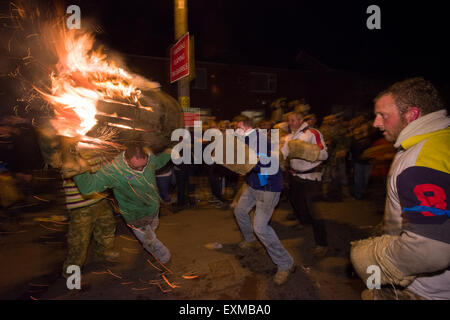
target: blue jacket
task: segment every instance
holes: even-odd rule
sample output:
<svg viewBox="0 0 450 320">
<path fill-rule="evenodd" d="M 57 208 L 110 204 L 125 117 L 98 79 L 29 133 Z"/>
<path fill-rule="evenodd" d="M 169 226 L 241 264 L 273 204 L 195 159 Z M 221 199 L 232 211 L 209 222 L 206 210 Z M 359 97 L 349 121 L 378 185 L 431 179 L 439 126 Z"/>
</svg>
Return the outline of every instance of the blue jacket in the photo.
<svg viewBox="0 0 450 320">
<path fill-rule="evenodd" d="M 266 167 L 270 167 L 270 163 L 264 164 L 258 162 L 256 166 L 247 174 L 246 179 L 247 184 L 254 189 L 267 191 L 274 192 L 281 192 L 283 187 L 283 179 L 278 162 L 277 164 L 276 173 L 272 175 L 261 175 L 261 168 Z M 245 137 L 245 143 L 250 147 L 256 147 L 256 153 L 261 157 L 267 156 L 270 157 L 271 155 L 271 144 L 269 139 L 263 134 L 259 130 L 255 130 Z M 266 150 L 267 154 L 260 153 L 259 146 L 260 139 L 265 139 L 267 146 Z M 250 146 L 250 137 L 252 134 L 256 134 L 256 146 Z"/>
</svg>

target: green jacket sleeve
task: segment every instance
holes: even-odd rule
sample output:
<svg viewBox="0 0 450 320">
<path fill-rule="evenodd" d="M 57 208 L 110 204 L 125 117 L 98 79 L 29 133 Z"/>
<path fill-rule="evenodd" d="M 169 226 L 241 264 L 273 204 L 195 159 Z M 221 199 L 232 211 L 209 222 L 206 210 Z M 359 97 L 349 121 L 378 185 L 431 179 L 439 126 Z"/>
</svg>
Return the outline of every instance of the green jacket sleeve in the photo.
<svg viewBox="0 0 450 320">
<path fill-rule="evenodd" d="M 155 156 L 154 159 L 155 170 L 157 170 L 165 166 L 171 158 L 171 154 L 169 153 L 163 152 Z"/>
<path fill-rule="evenodd" d="M 92 174 L 88 172 L 74 176 L 74 180 L 78 188 L 82 194 L 89 194 L 97 192 L 101 192 L 113 187 L 111 180 L 108 176 L 103 168 L 96 173 Z"/>
</svg>

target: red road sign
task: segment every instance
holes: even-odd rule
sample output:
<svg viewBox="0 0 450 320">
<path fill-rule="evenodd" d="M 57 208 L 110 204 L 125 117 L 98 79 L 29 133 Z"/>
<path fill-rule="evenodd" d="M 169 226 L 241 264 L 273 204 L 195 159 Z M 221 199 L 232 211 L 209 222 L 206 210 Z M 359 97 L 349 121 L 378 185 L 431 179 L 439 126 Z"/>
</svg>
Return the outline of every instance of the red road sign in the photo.
<svg viewBox="0 0 450 320">
<path fill-rule="evenodd" d="M 194 122 L 196 121 L 200 121 L 200 109 L 196 108 L 186 108 L 184 111 L 184 119 L 185 127 L 194 127 Z"/>
<path fill-rule="evenodd" d="M 184 77 L 189 75 L 189 33 L 184 34 L 170 50 L 170 82 L 172 83 Z"/>
</svg>

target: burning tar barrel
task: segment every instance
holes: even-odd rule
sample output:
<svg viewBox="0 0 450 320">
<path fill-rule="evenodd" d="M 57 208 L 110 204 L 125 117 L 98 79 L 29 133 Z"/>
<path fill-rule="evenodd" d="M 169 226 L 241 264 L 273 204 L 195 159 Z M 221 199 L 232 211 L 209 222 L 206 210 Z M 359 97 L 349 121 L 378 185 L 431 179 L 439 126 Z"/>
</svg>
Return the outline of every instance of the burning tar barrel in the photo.
<svg viewBox="0 0 450 320">
<path fill-rule="evenodd" d="M 158 89 L 143 91 L 142 95 L 136 103 L 131 103 L 125 100 L 101 100 L 97 102 L 97 113 L 96 117 L 98 123 L 94 130 L 104 127 L 109 127 L 115 129 L 118 134 L 117 141 L 124 141 L 138 139 L 144 141 L 147 146 L 155 153 L 159 153 L 171 145 L 171 135 L 174 130 L 183 126 L 183 115 L 181 107 L 177 101 L 169 95 Z"/>
<path fill-rule="evenodd" d="M 154 153 L 159 153 L 172 145 L 171 138 L 172 131 L 183 126 L 183 116 L 181 107 L 177 101 L 159 89 L 145 90 L 136 102 L 132 103 L 128 100 L 98 100 L 96 107 L 97 111 L 96 118 L 99 122 L 82 138 L 74 138 L 62 136 L 53 128 L 50 121 L 44 121 L 39 128 L 41 149 L 47 163 L 53 167 L 63 169 L 64 172 L 76 173 L 79 168 L 77 157 L 77 146 L 80 142 L 91 151 L 91 153 L 111 158 L 121 151 L 126 143 L 133 140 L 143 141 Z"/>
</svg>

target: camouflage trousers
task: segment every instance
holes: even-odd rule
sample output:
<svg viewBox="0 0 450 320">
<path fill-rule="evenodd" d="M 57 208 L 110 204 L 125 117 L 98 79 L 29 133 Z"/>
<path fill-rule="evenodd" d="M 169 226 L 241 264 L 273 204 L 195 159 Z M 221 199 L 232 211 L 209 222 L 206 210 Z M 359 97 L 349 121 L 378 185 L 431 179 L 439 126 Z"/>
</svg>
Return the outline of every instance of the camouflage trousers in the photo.
<svg viewBox="0 0 450 320">
<path fill-rule="evenodd" d="M 112 208 L 106 199 L 104 199 L 96 203 L 87 207 L 73 210 L 70 213 L 70 220 L 67 237 L 67 244 L 68 250 L 66 259 L 63 265 L 63 272 L 66 272 L 68 266 L 73 265 L 82 266 L 86 259 L 91 238 L 92 235 L 95 243 L 94 252 L 97 257 L 104 257 L 109 249 L 113 249 L 115 235 L 116 223 L 114 217 Z"/>
</svg>

